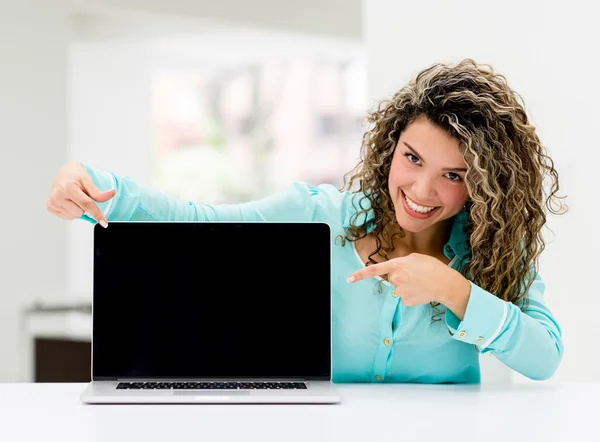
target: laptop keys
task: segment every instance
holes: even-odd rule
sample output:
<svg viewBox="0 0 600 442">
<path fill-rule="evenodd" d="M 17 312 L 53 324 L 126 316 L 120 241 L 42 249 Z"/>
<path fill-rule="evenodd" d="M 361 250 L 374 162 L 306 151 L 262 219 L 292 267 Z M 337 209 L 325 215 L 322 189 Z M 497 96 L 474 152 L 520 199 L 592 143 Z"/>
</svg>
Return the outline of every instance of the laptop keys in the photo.
<svg viewBox="0 0 600 442">
<path fill-rule="evenodd" d="M 260 381 L 246 382 L 230 382 L 224 381 L 222 382 L 119 382 L 116 389 L 225 389 L 229 390 L 234 389 L 307 389 L 306 384 L 302 382 L 264 382 Z"/>
</svg>

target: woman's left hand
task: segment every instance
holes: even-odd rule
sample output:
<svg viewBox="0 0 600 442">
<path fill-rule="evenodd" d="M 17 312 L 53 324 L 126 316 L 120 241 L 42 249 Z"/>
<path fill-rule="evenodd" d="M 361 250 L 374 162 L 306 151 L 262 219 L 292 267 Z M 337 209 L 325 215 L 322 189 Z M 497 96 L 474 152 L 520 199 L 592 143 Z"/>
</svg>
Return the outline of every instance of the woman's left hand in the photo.
<svg viewBox="0 0 600 442">
<path fill-rule="evenodd" d="M 367 266 L 349 275 L 348 282 L 354 283 L 366 278 L 388 274 L 389 282 L 395 286 L 395 290 L 405 305 L 411 306 L 433 302 L 441 303 L 451 310 L 461 319 L 464 315 L 471 288 L 468 280 L 461 274 L 436 258 L 428 255 L 413 253 L 404 257 L 394 258 L 384 262 Z"/>
</svg>

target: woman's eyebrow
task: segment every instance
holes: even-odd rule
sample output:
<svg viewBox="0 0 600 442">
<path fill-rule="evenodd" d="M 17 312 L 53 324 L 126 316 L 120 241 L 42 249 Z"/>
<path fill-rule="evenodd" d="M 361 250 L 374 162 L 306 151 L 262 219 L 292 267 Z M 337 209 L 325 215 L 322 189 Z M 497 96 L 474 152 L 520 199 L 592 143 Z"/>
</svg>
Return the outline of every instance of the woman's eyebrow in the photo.
<svg viewBox="0 0 600 442">
<path fill-rule="evenodd" d="M 414 155 L 418 157 L 422 160 L 422 158 L 420 154 L 409 144 L 408 143 L 403 141 L 403 143 Z M 465 168 L 444 168 L 441 170 L 445 171 L 454 172 L 465 172 L 468 170 Z"/>
</svg>

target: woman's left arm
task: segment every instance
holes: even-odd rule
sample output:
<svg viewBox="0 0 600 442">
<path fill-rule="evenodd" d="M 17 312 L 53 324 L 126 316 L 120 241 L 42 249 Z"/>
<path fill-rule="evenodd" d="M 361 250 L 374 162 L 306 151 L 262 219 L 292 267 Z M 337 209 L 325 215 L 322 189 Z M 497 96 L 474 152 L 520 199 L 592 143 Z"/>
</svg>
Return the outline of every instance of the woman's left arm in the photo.
<svg viewBox="0 0 600 442">
<path fill-rule="evenodd" d="M 528 291 L 528 307 L 524 312 L 516 305 L 502 300 L 469 281 L 471 288 L 465 308 L 454 310 L 462 316 L 460 310 L 465 311 L 462 320 L 452 311 L 450 300 L 447 305 L 446 323 L 453 338 L 463 342 L 475 345 L 481 353 L 492 353 L 507 366 L 531 379 L 538 380 L 549 379 L 559 366 L 563 352 L 562 332 L 559 325 L 543 300 L 545 283 L 538 274 Z M 455 305 L 461 305 L 460 301 Z"/>
</svg>

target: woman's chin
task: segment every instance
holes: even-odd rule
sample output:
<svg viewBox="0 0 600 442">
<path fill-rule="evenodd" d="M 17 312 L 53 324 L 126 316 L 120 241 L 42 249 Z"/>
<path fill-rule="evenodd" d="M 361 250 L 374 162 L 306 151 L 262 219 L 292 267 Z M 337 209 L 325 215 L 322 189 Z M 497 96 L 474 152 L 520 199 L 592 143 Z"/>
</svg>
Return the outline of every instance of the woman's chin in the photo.
<svg viewBox="0 0 600 442">
<path fill-rule="evenodd" d="M 413 233 L 417 233 L 422 232 L 428 229 L 437 223 L 438 216 L 436 216 L 437 214 L 430 218 L 420 219 L 412 217 L 401 208 L 396 214 L 397 222 L 405 231 Z"/>
</svg>

